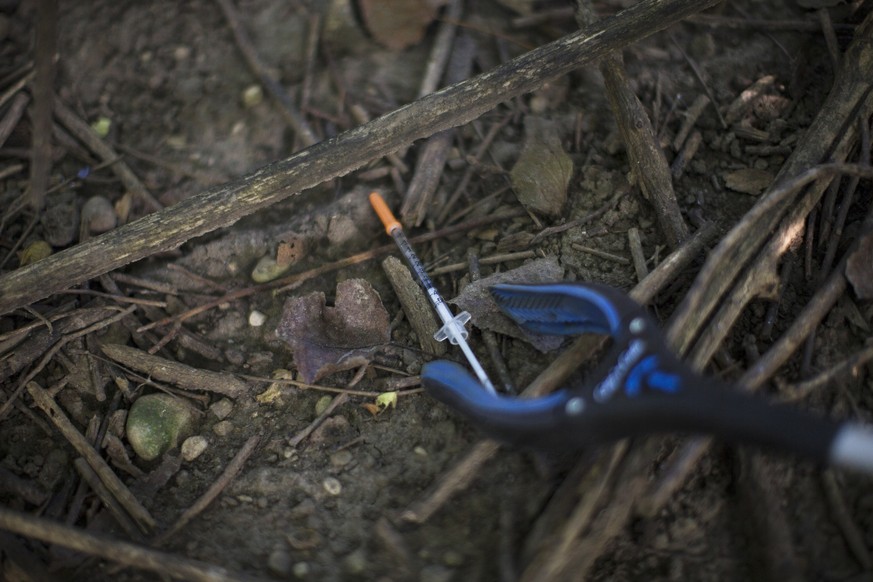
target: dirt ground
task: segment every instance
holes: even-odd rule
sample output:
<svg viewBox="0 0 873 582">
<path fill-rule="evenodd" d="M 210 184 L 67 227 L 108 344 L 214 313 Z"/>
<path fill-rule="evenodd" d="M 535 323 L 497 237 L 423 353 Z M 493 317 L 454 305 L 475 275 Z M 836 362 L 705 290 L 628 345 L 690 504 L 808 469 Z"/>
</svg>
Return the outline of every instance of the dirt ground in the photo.
<svg viewBox="0 0 873 582">
<path fill-rule="evenodd" d="M 255 266 L 285 250 L 293 255 L 288 273 L 301 273 L 391 243 L 366 201 L 375 188 L 397 209 L 421 151 L 420 145 L 274 205 L 226 227 L 119 270 L 112 281 L 128 295 L 149 300 L 116 324 L 64 345 L 35 378 L 56 400 L 83 435 L 102 425 L 120 447 L 97 447 L 158 523 L 151 534 L 125 530 L 78 476 L 74 450 L 25 391 L 0 422 L 0 467 L 4 473 L 0 502 L 7 507 L 142 545 L 171 526 L 209 488 L 252 436 L 258 445 L 213 503 L 160 545 L 160 550 L 258 578 L 320 580 L 517 580 L 552 579 L 527 570 L 547 527 L 541 517 L 562 484 L 615 452 L 606 445 L 557 456 L 501 448 L 422 524 L 403 519 L 482 438 L 475 428 L 420 391 L 414 377 L 433 355 L 423 350 L 377 257 L 338 268 L 278 291 L 261 291 L 204 311 L 177 328 L 143 326 L 251 285 Z M 247 66 L 217 2 L 155 0 L 147 2 L 60 2 L 56 96 L 110 144 L 164 207 L 292 154 L 304 145 Z M 737 2 L 657 34 L 623 51 L 627 73 L 672 166 L 675 192 L 690 231 L 711 220 L 725 233 L 755 204 L 815 117 L 833 81 L 834 69 L 815 9 L 804 2 Z M 429 268 L 530 250 L 535 252 L 481 265 L 482 278 L 551 260 L 568 280 L 600 281 L 628 290 L 638 282 L 626 233 L 636 227 L 650 269 L 671 251 L 653 210 L 636 185 L 597 67 L 585 67 L 452 132 L 448 159 L 422 227 L 407 229 L 412 236 L 468 220 L 522 210 L 511 173 L 539 122 L 573 165 L 566 187 L 555 187 L 557 211 L 516 212 L 508 218 L 415 246 Z M 869 476 L 821 468 L 793 456 L 715 443 L 675 493 L 652 516 L 633 509 L 615 537 L 584 531 L 595 543 L 590 567 L 559 579 L 622 580 L 871 580 L 873 509 Z M 378 2 L 237 0 L 238 17 L 260 57 L 320 140 L 356 126 L 355 107 L 374 118 L 415 99 L 447 7 L 422 17 L 421 27 L 393 22 L 397 34 L 378 31 Z M 18 268 L 21 249 L 72 224 L 72 239 L 52 246 L 56 252 L 82 238 L 76 213 L 94 195 L 107 198 L 120 221 L 133 221 L 151 211 L 140 198 L 129 198 L 115 174 L 58 125 L 54 133 L 50 185 L 63 184 L 46 197 L 46 209 L 67 208 L 27 230 L 33 211 L 10 209 L 28 185 L 29 118 L 24 117 L 0 148 L 1 273 Z M 576 30 L 570 1 L 464 1 L 458 31 L 473 46 L 472 75 Z M 326 345 L 276 334 L 304 298 L 323 292 L 329 310 L 337 302 L 338 284 L 363 280 L 377 292 L 386 313 L 388 340 Z M 135 398 L 173 389 L 196 409 L 191 434 L 204 438 L 206 450 L 189 462 L 175 449 L 150 462 L 137 457 L 125 436 L 124 416 Z M 772 335 L 762 333 L 770 303 L 756 300 L 741 318 L 709 373 L 735 379 L 780 336 L 816 289 L 803 269 L 803 246 L 788 252 L 786 286 Z M 5 580 L 153 580 L 161 576 L 22 537 L 0 537 Z M 798 353 L 779 372 L 766 395 L 830 367 L 865 346 L 873 310 L 848 292 L 822 323 L 806 363 Z M 235 376 L 246 388 L 232 395 L 183 386 L 111 362 L 98 346 L 115 342 L 148 350 L 173 333 L 155 356 Z M 870 370 L 863 366 L 808 394 L 797 406 L 868 421 L 873 410 Z M 0 80 L 32 61 L 37 1 L 0 2 Z M 560 353 L 499 334 L 496 342 L 516 386 L 524 387 Z M 0 317 L 1 339 L 51 311 L 115 304 L 110 296 L 59 294 Z M 704 258 L 702 254 L 653 301 L 654 313 L 665 323 L 691 284 Z M 712 100 L 695 121 L 700 146 L 679 170 L 674 139 L 702 95 Z M 843 3 L 828 9 L 843 51 L 870 3 Z M 644 477 L 654 487 L 684 436 L 661 439 Z M 433 277 L 446 298 L 456 297 L 472 280 L 467 267 Z M 354 390 L 309 435 L 301 435 L 336 394 L 298 384 Z M 869 211 L 870 184 L 862 182 L 848 215 L 850 225 Z M 45 351 L 2 379 L 3 403 Z M 496 371 L 474 316 L 471 344 L 494 379 Z M 305 350 L 313 351 L 308 367 L 336 366 L 312 378 L 300 375 Z M 753 104 L 723 125 L 732 105 L 751 90 Z M 356 366 L 336 364 L 329 353 L 354 350 Z M 396 406 L 379 406 L 376 396 L 400 386 Z M 601 15 L 617 13 L 630 2 L 597 2 Z M 115 294 L 103 278 L 88 285 L 89 290 Z M 271 385 L 277 369 L 299 382 Z M 571 226 L 530 243 L 544 228 Z M 491 131 L 492 142 L 483 154 L 476 151 Z M 1 343 L 4 361 L 17 349 Z M 312 330 L 317 317 L 294 328 Z M 408 33 L 407 47 L 390 46 Z M 451 346 L 444 357 L 463 361 Z M 596 220 L 572 224 L 599 210 Z M 103 383 L 95 389 L 95 361 Z"/>
</svg>

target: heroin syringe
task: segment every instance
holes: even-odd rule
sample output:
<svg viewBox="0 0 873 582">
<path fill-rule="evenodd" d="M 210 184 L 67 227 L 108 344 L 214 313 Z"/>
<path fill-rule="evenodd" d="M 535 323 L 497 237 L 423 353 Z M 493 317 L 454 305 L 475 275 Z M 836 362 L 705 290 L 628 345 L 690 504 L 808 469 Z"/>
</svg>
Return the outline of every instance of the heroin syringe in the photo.
<svg viewBox="0 0 873 582">
<path fill-rule="evenodd" d="M 418 282 L 423 288 L 434 307 L 444 326 L 433 335 L 435 340 L 442 341 L 448 339 L 451 344 L 459 346 L 468 361 L 479 381 L 491 393 L 496 394 L 496 390 L 476 357 L 467 342 L 468 332 L 464 325 L 471 319 L 471 315 L 465 311 L 453 316 L 449 308 L 436 289 L 420 260 L 414 252 L 403 231 L 401 224 L 395 217 L 379 193 L 373 191 L 369 197 L 371 205 L 383 224 L 386 231 L 394 240 L 411 269 Z"/>
</svg>

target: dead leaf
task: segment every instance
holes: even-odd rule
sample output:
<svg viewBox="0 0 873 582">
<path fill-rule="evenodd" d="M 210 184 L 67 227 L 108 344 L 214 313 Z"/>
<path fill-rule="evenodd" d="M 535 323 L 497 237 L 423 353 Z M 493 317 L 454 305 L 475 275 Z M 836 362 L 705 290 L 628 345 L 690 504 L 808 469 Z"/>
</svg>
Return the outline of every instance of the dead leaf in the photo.
<svg viewBox="0 0 873 582">
<path fill-rule="evenodd" d="M 562 281 L 564 271 L 553 257 L 530 262 L 518 268 L 481 279 L 466 286 L 460 295 L 450 302 L 469 312 L 472 316 L 472 322 L 479 328 L 493 331 L 526 341 L 542 352 L 546 352 L 559 348 L 564 338 L 560 337 L 527 333 L 502 313 L 493 300 L 488 290 L 490 286 L 499 283 L 540 283 Z"/>
<path fill-rule="evenodd" d="M 278 337 L 288 343 L 293 352 L 295 364 L 304 382 L 311 383 L 333 373 L 366 364 L 373 349 L 389 341 L 389 318 L 378 294 L 366 280 L 351 279 L 338 283 L 334 307 L 327 307 L 325 294 L 321 292 L 287 299 L 283 307 L 282 319 L 276 331 Z"/>
<path fill-rule="evenodd" d="M 567 199 L 567 190 L 573 174 L 573 162 L 563 149 L 557 124 L 551 121 L 529 116 L 525 121 L 526 140 L 524 147 L 510 174 L 513 188 L 520 202 L 532 210 L 551 217 L 559 217 Z"/>
<path fill-rule="evenodd" d="M 873 232 L 869 232 L 860 239 L 858 246 L 848 259 L 846 267 L 846 277 L 852 285 L 858 298 L 864 300 L 868 300 L 873 299 Z"/>
<path fill-rule="evenodd" d="M 283 237 L 277 247 L 276 262 L 278 266 L 287 267 L 295 264 L 307 256 L 311 246 L 311 238 L 302 234 L 296 233 L 289 233 Z"/>
<path fill-rule="evenodd" d="M 371 415 L 375 417 L 381 413 L 381 408 L 377 404 L 373 403 L 361 403 L 361 407 L 368 411 Z"/>
<path fill-rule="evenodd" d="M 769 171 L 750 168 L 745 168 L 726 173 L 723 176 L 727 187 L 735 191 L 755 196 L 759 195 L 773 182 L 774 176 Z"/>
<path fill-rule="evenodd" d="M 434 3 L 427 0 L 360 0 L 360 8 L 366 27 L 375 40 L 382 45 L 393 50 L 402 50 L 421 41 L 429 24 L 433 21 L 437 14 L 437 8 Z"/>
</svg>

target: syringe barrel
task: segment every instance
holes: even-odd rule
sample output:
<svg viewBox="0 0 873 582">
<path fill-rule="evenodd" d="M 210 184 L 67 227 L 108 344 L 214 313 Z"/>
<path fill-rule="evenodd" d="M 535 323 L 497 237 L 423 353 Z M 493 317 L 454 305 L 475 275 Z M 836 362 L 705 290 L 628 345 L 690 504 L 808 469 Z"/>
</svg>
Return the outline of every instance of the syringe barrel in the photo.
<svg viewBox="0 0 873 582">
<path fill-rule="evenodd" d="M 414 276 L 426 292 L 435 308 L 439 311 L 439 305 L 446 305 L 436 290 L 433 283 L 427 274 L 424 267 L 412 249 L 412 248 L 401 227 L 397 227 L 392 229 L 390 233 L 404 257 L 407 263 L 413 271 Z"/>
</svg>

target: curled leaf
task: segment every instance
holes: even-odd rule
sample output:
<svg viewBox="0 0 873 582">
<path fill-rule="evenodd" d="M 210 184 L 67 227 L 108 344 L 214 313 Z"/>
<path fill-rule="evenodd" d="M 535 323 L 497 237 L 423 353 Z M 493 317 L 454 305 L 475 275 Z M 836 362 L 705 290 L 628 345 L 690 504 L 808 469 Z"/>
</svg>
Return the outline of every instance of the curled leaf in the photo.
<svg viewBox="0 0 873 582">
<path fill-rule="evenodd" d="M 398 393 L 395 391 L 380 393 L 376 398 L 375 402 L 378 407 L 383 410 L 390 408 L 396 408 L 398 397 Z"/>
</svg>

